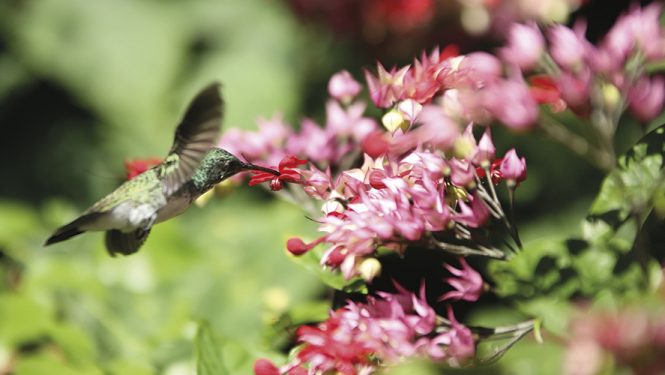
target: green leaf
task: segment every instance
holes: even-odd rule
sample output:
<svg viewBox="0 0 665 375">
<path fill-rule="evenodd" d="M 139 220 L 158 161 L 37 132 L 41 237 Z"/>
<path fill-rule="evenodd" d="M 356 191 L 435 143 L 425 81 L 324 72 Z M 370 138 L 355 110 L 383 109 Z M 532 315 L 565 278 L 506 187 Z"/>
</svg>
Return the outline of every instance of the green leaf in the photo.
<svg viewBox="0 0 665 375">
<path fill-rule="evenodd" d="M 199 325 L 195 341 L 196 365 L 198 375 L 220 375 L 229 374 L 222 360 L 221 348 L 219 344 L 212 333 L 210 325 L 206 322 L 199 323 Z"/>
<path fill-rule="evenodd" d="M 589 212 L 592 219 L 599 219 L 606 222 L 616 229 L 632 214 L 643 215 L 651 210 L 657 192 L 661 190 L 665 180 L 663 173 L 663 159 L 665 155 L 665 126 L 661 126 L 644 137 L 628 152 L 619 159 L 618 166 L 607 176 L 602 185 L 600 191 Z"/>
<path fill-rule="evenodd" d="M 542 239 L 525 243 L 524 250 L 505 262 L 491 262 L 489 268 L 490 274 L 497 284 L 495 290 L 498 295 L 512 299 L 524 313 L 543 318 L 545 328 L 561 334 L 565 333 L 569 305 L 565 302 L 573 296 L 593 298 L 606 293 L 627 296 L 642 292 L 654 284 L 650 278 L 651 270 L 658 266 L 656 261 L 638 253 L 640 249 L 635 243 L 643 222 L 664 190 L 665 178 L 663 171 L 663 160 L 665 156 L 665 124 L 639 140 L 633 148 L 620 158 L 617 167 L 605 178 L 598 195 L 590 209 L 588 218 L 582 223 L 583 238 Z"/>
<path fill-rule="evenodd" d="M 335 289 L 350 292 L 367 293 L 367 288 L 366 284 L 361 278 L 357 277 L 347 280 L 344 277 L 341 272 L 323 268 L 320 263 L 321 254 L 317 251 L 311 251 L 299 256 L 292 256 L 293 261 L 305 269 L 316 275 L 323 283 Z"/>
</svg>

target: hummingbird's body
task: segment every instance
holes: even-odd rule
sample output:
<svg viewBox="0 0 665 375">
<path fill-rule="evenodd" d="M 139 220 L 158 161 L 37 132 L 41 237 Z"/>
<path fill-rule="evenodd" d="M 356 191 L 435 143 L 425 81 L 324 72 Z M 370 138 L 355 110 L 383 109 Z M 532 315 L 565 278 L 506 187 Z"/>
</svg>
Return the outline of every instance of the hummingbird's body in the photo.
<svg viewBox="0 0 665 375">
<path fill-rule="evenodd" d="M 174 144 L 170 153 L 162 163 L 124 183 L 85 211 L 79 218 L 60 228 L 46 241 L 46 245 L 59 242 L 87 231 L 106 231 L 106 246 L 110 254 L 121 253 L 126 255 L 137 251 L 146 239 L 153 225 L 183 213 L 195 199 L 223 180 L 245 170 L 261 170 L 278 175 L 276 171 L 243 162 L 225 150 L 213 147 L 217 137 L 221 120 L 222 101 L 219 95 L 219 84 L 214 84 L 205 89 L 193 100 L 176 132 Z"/>
</svg>

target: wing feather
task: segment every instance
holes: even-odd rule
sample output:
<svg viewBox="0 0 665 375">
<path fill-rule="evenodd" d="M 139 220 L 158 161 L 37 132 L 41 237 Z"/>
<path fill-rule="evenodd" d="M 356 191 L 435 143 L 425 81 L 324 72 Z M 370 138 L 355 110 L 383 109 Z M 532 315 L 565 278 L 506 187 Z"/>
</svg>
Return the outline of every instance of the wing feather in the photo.
<svg viewBox="0 0 665 375">
<path fill-rule="evenodd" d="M 223 111 L 223 101 L 220 95 L 220 84 L 215 82 L 204 89 L 195 97 L 189 105 L 182 120 L 176 130 L 173 145 L 165 161 L 157 167 L 159 176 L 164 183 L 164 194 L 169 195 L 177 190 L 192 177 L 207 152 L 214 147 L 219 135 Z"/>
</svg>

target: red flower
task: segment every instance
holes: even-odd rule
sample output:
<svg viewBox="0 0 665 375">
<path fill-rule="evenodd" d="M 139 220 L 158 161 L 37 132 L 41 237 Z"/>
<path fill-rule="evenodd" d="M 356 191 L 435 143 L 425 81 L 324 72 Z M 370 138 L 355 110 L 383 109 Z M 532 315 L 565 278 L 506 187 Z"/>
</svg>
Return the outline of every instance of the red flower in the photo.
<svg viewBox="0 0 665 375">
<path fill-rule="evenodd" d="M 138 175 L 159 164 L 163 161 L 159 158 L 155 157 L 150 158 L 130 160 L 125 160 L 124 164 L 125 166 L 127 179 L 130 180 Z"/>
<path fill-rule="evenodd" d="M 257 375 L 281 375 L 279 370 L 270 360 L 263 358 L 259 358 L 261 359 L 256 360 L 254 364 L 254 373 Z"/>
<path fill-rule="evenodd" d="M 300 174 L 297 170 L 293 169 L 300 165 L 307 163 L 307 161 L 299 159 L 293 155 L 288 155 L 279 162 L 278 170 L 280 174 L 276 176 L 273 174 L 261 171 L 250 171 L 253 175 L 249 182 L 249 186 L 253 186 L 265 182 L 270 181 L 270 189 L 274 191 L 282 190 L 284 182 L 298 183 L 302 183 Z"/>
<path fill-rule="evenodd" d="M 490 174 L 493 185 L 497 185 L 503 180 L 503 176 L 500 170 L 500 168 L 503 158 L 496 158 L 492 163 L 490 167 Z M 481 179 L 485 177 L 485 170 L 481 167 L 477 167 L 476 172 L 477 176 Z"/>
<path fill-rule="evenodd" d="M 557 85 L 551 77 L 546 75 L 534 75 L 529 78 L 530 87 L 529 88 L 531 96 L 540 104 L 549 104 L 553 112 L 560 112 L 566 109 L 566 104 L 561 97 L 561 92 Z"/>
</svg>

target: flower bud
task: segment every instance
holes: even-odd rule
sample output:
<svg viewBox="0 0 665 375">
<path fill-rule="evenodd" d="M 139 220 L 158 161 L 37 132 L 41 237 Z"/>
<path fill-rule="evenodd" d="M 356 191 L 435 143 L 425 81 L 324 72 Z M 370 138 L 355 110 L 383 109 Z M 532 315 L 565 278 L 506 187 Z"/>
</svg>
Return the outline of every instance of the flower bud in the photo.
<svg viewBox="0 0 665 375">
<path fill-rule="evenodd" d="M 501 50 L 501 55 L 504 60 L 518 66 L 525 71 L 533 68 L 537 65 L 544 50 L 545 41 L 542 34 L 535 23 L 525 24 L 516 23 L 512 25 L 508 32 L 508 45 Z"/>
<path fill-rule="evenodd" d="M 615 85 L 608 83 L 603 84 L 601 90 L 603 102 L 606 108 L 611 109 L 609 110 L 614 110 L 618 104 L 621 98 L 621 93 Z"/>
<path fill-rule="evenodd" d="M 344 103 L 350 102 L 362 90 L 362 86 L 354 79 L 348 71 L 342 70 L 331 77 L 331 78 L 328 84 L 328 91 L 331 96 Z"/>
<path fill-rule="evenodd" d="M 494 145 L 492 140 L 491 131 L 489 127 L 487 127 L 480 140 L 476 149 L 473 159 L 474 163 L 481 166 L 483 168 L 489 168 L 491 162 L 495 157 L 496 149 Z"/>
<path fill-rule="evenodd" d="M 524 157 L 520 158 L 518 157 L 514 148 L 506 153 L 501 163 L 500 168 L 501 175 L 506 179 L 509 187 L 514 187 L 518 183 L 526 179 L 526 162 Z"/>
<path fill-rule="evenodd" d="M 388 131 L 392 133 L 399 129 L 406 131 L 410 125 L 408 120 L 406 118 L 402 113 L 402 112 L 396 109 L 392 109 L 382 116 L 382 124 Z"/>
<path fill-rule="evenodd" d="M 254 371 L 255 375 L 280 375 L 279 369 L 269 360 L 264 358 L 260 358 L 255 361 L 254 366 Z"/>
<path fill-rule="evenodd" d="M 376 277 L 380 275 L 381 271 L 381 263 L 375 258 L 367 258 L 360 263 L 358 267 L 358 271 L 363 279 L 367 282 L 372 281 Z"/>
</svg>

